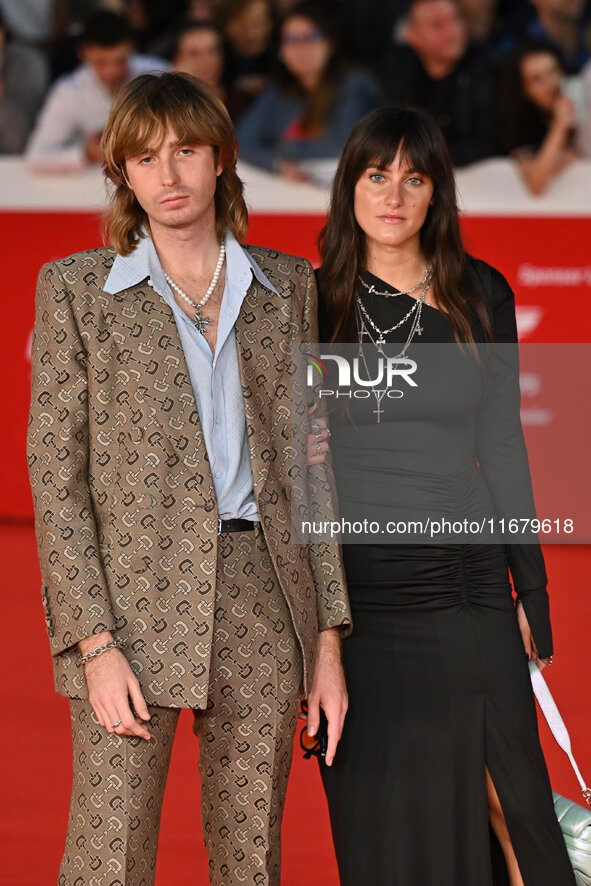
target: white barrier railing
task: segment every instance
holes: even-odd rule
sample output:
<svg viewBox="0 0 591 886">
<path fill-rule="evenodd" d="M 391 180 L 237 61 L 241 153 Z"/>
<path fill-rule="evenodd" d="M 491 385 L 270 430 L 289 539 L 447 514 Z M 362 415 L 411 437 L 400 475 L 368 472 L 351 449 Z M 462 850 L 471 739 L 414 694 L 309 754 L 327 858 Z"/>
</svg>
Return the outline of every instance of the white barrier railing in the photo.
<svg viewBox="0 0 591 886">
<path fill-rule="evenodd" d="M 457 180 L 461 207 L 468 216 L 526 216 L 591 217 L 591 160 L 579 161 L 568 167 L 554 179 L 544 195 L 535 197 L 528 193 L 513 162 L 504 158 L 494 158 L 457 171 Z M 30 172 L 21 158 L 0 157 L 0 211 L 100 211 L 105 201 L 105 188 L 100 169 L 93 167 L 68 175 L 41 175 Z M 246 200 L 252 213 L 293 214 L 324 214 L 328 204 L 328 183 L 336 165 L 335 161 L 323 161 L 312 166 L 311 171 L 323 185 L 311 185 L 286 181 L 274 175 L 242 163 L 238 171 L 245 184 Z"/>
</svg>

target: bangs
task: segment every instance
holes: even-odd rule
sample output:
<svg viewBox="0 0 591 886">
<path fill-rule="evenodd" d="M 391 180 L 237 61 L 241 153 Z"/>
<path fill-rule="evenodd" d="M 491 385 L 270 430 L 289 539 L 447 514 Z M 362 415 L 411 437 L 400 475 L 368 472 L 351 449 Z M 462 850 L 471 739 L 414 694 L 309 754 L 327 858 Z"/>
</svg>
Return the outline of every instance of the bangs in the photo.
<svg viewBox="0 0 591 886">
<path fill-rule="evenodd" d="M 176 136 L 178 145 L 208 145 L 217 146 L 219 139 L 219 132 L 214 130 L 201 115 L 185 108 L 181 109 L 169 105 L 163 108 L 146 107 L 137 109 L 125 127 L 121 132 L 114 151 L 117 162 L 121 162 L 126 158 L 130 158 L 160 147 L 165 137 L 166 129 L 170 126 Z"/>
<path fill-rule="evenodd" d="M 371 114 L 369 120 L 361 121 L 362 125 L 358 124 L 360 137 L 352 139 L 352 157 L 347 157 L 347 164 L 352 160 L 358 177 L 368 168 L 373 166 L 381 170 L 387 169 L 399 154 L 403 163 L 411 170 L 437 180 L 440 161 L 437 156 L 438 147 L 424 118 L 415 114 L 412 110 L 403 108 L 387 108 Z"/>
<path fill-rule="evenodd" d="M 116 161 L 121 162 L 160 147 L 164 139 L 165 132 L 169 123 L 168 118 L 161 119 L 150 111 L 148 114 L 135 114 L 118 141 L 115 149 Z"/>
<path fill-rule="evenodd" d="M 431 177 L 432 173 L 430 169 L 431 165 L 425 151 L 419 145 L 409 143 L 414 140 L 407 135 L 403 137 L 390 139 L 387 145 L 382 146 L 381 151 L 373 155 L 366 164 L 365 168 L 374 167 L 381 171 L 387 170 L 400 153 L 400 163 L 406 165 L 407 170 Z"/>
<path fill-rule="evenodd" d="M 117 105 L 106 129 L 109 133 L 103 144 L 107 170 L 114 172 L 129 158 L 159 147 L 169 126 L 174 132 L 179 144 L 194 145 L 210 145 L 215 148 L 224 148 L 225 164 L 233 162 L 236 149 L 236 143 L 232 125 L 225 106 L 207 85 L 187 75 L 164 74 L 159 77 L 152 75 L 143 75 L 131 82 Z"/>
</svg>

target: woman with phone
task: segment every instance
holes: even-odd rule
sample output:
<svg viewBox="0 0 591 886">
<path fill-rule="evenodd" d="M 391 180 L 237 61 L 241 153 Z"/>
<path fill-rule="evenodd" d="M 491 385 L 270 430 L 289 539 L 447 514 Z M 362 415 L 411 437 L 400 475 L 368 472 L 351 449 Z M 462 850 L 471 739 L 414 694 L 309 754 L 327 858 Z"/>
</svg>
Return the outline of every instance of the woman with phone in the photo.
<svg viewBox="0 0 591 886">
<path fill-rule="evenodd" d="M 342 545 L 353 615 L 354 633 L 342 643 L 350 706 L 333 767 L 322 767 L 342 886 L 501 886 L 574 886 L 574 877 L 554 810 L 550 785 L 540 744 L 527 662 L 532 657 L 542 668 L 551 663 L 552 641 L 543 557 L 536 536 L 521 544 L 508 544 L 493 531 L 482 538 L 457 538 L 367 537 Z M 353 521 L 372 511 L 383 516 L 424 513 L 475 517 L 535 512 L 520 418 L 514 295 L 500 272 L 466 254 L 460 236 L 453 170 L 441 131 L 428 115 L 413 109 L 383 108 L 368 115 L 351 131 L 333 183 L 330 213 L 320 239 L 322 265 L 318 272 L 321 341 L 365 348 L 368 361 L 392 356 L 416 363 L 416 386 L 401 398 L 391 399 L 375 387 L 364 387 L 371 394 L 337 406 L 331 416 L 331 451 L 342 517 Z M 310 460 L 323 458 L 326 444 L 322 427 Z M 513 602 L 509 572 L 518 598 Z"/>
</svg>

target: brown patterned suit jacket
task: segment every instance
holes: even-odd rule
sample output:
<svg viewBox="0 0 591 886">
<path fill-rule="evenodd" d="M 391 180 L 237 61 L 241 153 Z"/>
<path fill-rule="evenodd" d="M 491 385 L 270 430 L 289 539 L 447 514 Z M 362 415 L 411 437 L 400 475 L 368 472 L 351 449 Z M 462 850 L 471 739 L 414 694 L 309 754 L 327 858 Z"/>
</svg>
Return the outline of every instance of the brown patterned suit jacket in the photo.
<svg viewBox="0 0 591 886">
<path fill-rule="evenodd" d="M 202 707 L 206 704 L 216 571 L 217 515 L 215 491 L 194 396 L 173 315 L 167 303 L 145 282 L 113 295 L 103 289 L 115 257 L 114 250 L 102 247 L 44 265 L 39 276 L 33 349 L 32 394 L 28 440 L 28 456 L 43 586 L 43 599 L 57 691 L 71 697 L 86 697 L 85 680 L 75 664 L 77 640 L 108 629 L 124 640 L 126 653 L 149 703 L 177 707 Z M 295 341 L 317 341 L 316 295 L 313 271 L 307 261 L 259 247 L 247 248 L 279 294 L 279 298 L 253 278 L 235 327 L 256 501 L 265 537 L 300 640 L 307 682 L 312 674 L 317 630 L 351 623 L 339 550 L 336 546 L 290 543 L 290 475 L 294 457 L 291 434 L 290 348 Z M 310 469 L 323 490 L 333 482 L 329 466 Z M 298 418 L 305 421 L 305 402 Z"/>
</svg>

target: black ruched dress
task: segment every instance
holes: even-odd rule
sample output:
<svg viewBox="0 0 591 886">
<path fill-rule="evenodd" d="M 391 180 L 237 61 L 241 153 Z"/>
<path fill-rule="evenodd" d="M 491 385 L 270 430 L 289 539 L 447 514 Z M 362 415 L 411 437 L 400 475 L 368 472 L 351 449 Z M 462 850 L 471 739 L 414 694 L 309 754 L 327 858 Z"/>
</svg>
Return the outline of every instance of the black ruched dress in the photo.
<svg viewBox="0 0 591 886">
<path fill-rule="evenodd" d="M 509 581 L 509 567 L 542 657 L 552 654 L 552 643 L 543 559 L 538 544 L 460 543 L 368 543 L 343 545 L 355 629 L 342 650 L 351 704 L 333 767 L 321 766 L 342 886 L 500 886 L 509 882 L 501 852 L 489 826 L 485 771 L 487 767 L 499 796 L 525 886 L 573 886 L 575 881 L 553 808 L 550 784 L 539 741 L 535 705 Z M 517 373 L 472 372 L 465 360 L 460 382 L 438 397 L 438 378 L 430 377 L 424 414 L 417 415 L 401 401 L 386 403 L 380 425 L 376 424 L 374 400 L 353 401 L 347 418 L 331 418 L 331 447 L 341 514 L 354 518 L 376 496 L 386 505 L 402 500 L 413 487 L 440 509 L 482 511 L 488 504 L 505 513 L 514 490 L 504 479 L 510 462 L 527 460 L 520 423 Z M 517 341 L 513 293 L 502 276 L 484 263 L 471 260 L 474 276 L 489 313 L 497 343 Z M 365 308 L 381 329 L 392 327 L 410 308 L 412 296 L 385 297 L 359 289 Z M 423 307 L 421 344 L 455 342 L 447 316 L 433 307 Z M 363 429 L 364 457 L 360 463 L 350 422 Z M 389 343 L 407 341 L 407 323 L 386 338 Z M 476 317 L 473 326 L 476 342 L 487 338 Z M 379 291 L 389 289 L 381 280 L 363 275 Z"/>
</svg>

